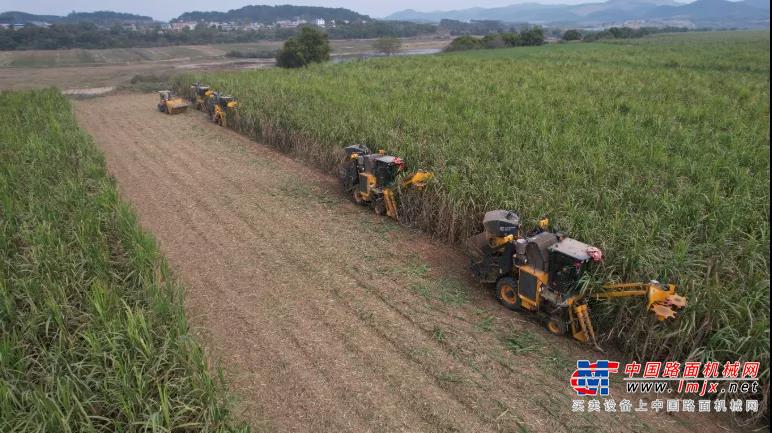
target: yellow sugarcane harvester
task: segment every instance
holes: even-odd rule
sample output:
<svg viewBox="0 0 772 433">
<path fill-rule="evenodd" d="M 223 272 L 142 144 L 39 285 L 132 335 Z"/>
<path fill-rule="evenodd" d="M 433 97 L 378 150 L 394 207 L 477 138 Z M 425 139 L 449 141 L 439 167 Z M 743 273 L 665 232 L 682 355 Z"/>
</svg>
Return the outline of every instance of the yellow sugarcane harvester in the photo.
<svg viewBox="0 0 772 433">
<path fill-rule="evenodd" d="M 237 114 L 238 101 L 234 97 L 224 95 L 218 92 L 214 92 L 207 100 L 208 111 L 210 115 L 210 119 L 215 123 L 226 128 L 228 124 L 229 115 L 234 123 L 238 123 Z"/>
<path fill-rule="evenodd" d="M 191 96 L 190 98 L 196 109 L 200 111 L 206 111 L 206 102 L 209 97 L 214 93 L 210 88 L 210 86 L 203 85 L 199 82 L 194 83 L 196 84 L 191 85 Z"/>
<path fill-rule="evenodd" d="M 431 172 L 420 170 L 405 176 L 398 182 L 398 178 L 404 169 L 405 163 L 401 158 L 387 154 L 382 150 L 374 154 L 366 145 L 354 145 L 344 148 L 344 156 L 339 167 L 339 175 L 342 186 L 345 192 L 351 195 L 355 203 L 369 206 L 379 215 L 387 215 L 392 218 L 398 219 L 396 196 L 401 190 L 409 188 L 422 189 L 433 176 Z"/>
<path fill-rule="evenodd" d="M 588 303 L 594 300 L 629 297 L 643 297 L 646 301 L 646 310 L 652 312 L 660 321 L 675 317 L 676 311 L 686 306 L 686 299 L 676 293 L 676 285 L 664 284 L 653 280 L 645 283 L 609 283 L 586 294 L 582 289 L 584 281 L 583 276 L 589 266 L 602 260 L 602 253 L 599 249 L 551 230 L 547 219 L 540 220 L 538 227 L 522 237 L 520 218 L 513 212 L 505 210 L 494 210 L 486 213 L 483 219 L 484 231 L 468 239 L 466 243 L 466 249 L 471 260 L 471 271 L 479 282 L 495 284 L 496 299 L 510 310 L 525 310 L 535 313 L 547 323 L 547 327 L 553 334 L 564 335 L 570 332 L 575 339 L 597 345 L 596 337 L 589 313 Z"/>
<path fill-rule="evenodd" d="M 197 110 L 206 112 L 211 120 L 215 123 L 221 126 L 227 127 L 229 117 L 235 122 L 239 121 L 233 118 L 238 115 L 237 109 L 238 105 L 238 101 L 234 97 L 225 95 L 219 92 L 214 91 L 210 86 L 203 85 L 199 82 L 191 85 L 191 101 Z"/>
</svg>

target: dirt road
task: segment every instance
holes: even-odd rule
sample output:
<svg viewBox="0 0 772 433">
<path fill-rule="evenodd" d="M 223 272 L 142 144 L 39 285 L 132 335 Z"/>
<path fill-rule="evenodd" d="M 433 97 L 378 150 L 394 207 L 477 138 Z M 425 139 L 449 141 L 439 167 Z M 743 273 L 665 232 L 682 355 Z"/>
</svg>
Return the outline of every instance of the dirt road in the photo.
<svg viewBox="0 0 772 433">
<path fill-rule="evenodd" d="M 244 43 L 144 48 L 123 48 L 92 50 L 85 49 L 0 51 L 0 90 L 37 88 L 54 86 L 63 89 L 78 89 L 100 87 L 117 87 L 129 85 L 132 78 L 137 75 L 154 76 L 173 74 L 191 70 L 203 70 L 216 71 L 273 67 L 273 59 L 228 58 L 225 54 L 233 49 L 246 52 L 275 50 L 281 47 L 282 41 L 262 41 L 255 43 Z M 360 39 L 356 40 L 330 40 L 332 59 L 342 59 L 373 52 L 373 40 Z M 403 39 L 402 51 L 415 53 L 441 49 L 450 42 L 450 38 L 417 37 Z"/>
<path fill-rule="evenodd" d="M 241 413 L 261 430 L 285 432 L 404 432 L 722 431 L 714 420 L 695 415 L 572 413 L 572 393 L 568 380 L 577 358 L 595 359 L 600 355 L 566 338 L 555 337 L 527 317 L 506 311 L 481 287 L 466 280 L 465 261 L 457 251 L 355 205 L 339 194 L 335 180 L 260 144 L 209 123 L 201 112 L 168 117 L 155 111 L 155 95 L 127 94 L 75 102 L 78 120 L 105 153 L 110 172 L 117 178 L 122 196 L 134 206 L 144 227 L 155 235 L 172 266 L 186 286 L 186 308 L 213 358 L 223 365 Z"/>
</svg>

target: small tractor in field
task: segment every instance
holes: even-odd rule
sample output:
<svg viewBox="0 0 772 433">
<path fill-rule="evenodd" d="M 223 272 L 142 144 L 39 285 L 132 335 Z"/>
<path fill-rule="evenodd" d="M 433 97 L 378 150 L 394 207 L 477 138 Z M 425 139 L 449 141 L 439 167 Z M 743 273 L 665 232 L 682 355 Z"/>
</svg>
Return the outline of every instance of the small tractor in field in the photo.
<svg viewBox="0 0 772 433">
<path fill-rule="evenodd" d="M 548 219 L 542 219 L 537 227 L 524 236 L 520 235 L 520 219 L 513 211 L 495 210 L 485 213 L 483 220 L 484 231 L 468 239 L 465 247 L 471 260 L 471 269 L 474 276 L 479 282 L 495 284 L 495 294 L 500 303 L 512 310 L 526 310 L 535 313 L 546 321 L 548 329 L 554 334 L 564 335 L 570 332 L 575 339 L 584 342 L 591 342 L 597 347 L 595 332 L 589 315 L 588 302 L 595 300 L 628 297 L 643 297 L 646 301 L 646 309 L 651 312 L 660 320 L 675 317 L 676 310 L 686 306 L 686 299 L 676 293 L 676 285 L 656 282 L 640 283 L 607 284 L 584 295 L 585 272 L 594 263 L 603 260 L 600 249 L 550 230 Z"/>
<path fill-rule="evenodd" d="M 214 92 L 207 100 L 207 111 L 210 115 L 210 119 L 217 124 L 224 127 L 228 127 L 228 115 L 237 115 L 238 101 L 234 97 L 223 95 L 218 92 Z"/>
<path fill-rule="evenodd" d="M 191 85 L 191 101 L 194 105 L 197 110 L 202 111 L 207 111 L 207 106 L 206 101 L 213 93 L 209 86 L 201 85 L 200 82 L 196 82 L 195 84 Z"/>
<path fill-rule="evenodd" d="M 342 186 L 345 192 L 351 194 L 355 203 L 362 205 L 369 205 L 379 215 L 387 215 L 392 218 L 398 219 L 395 195 L 400 189 L 409 187 L 422 189 L 433 176 L 431 172 L 420 170 L 405 177 L 401 182 L 397 182 L 397 178 L 404 168 L 404 161 L 398 157 L 387 155 L 382 151 L 373 154 L 366 145 L 352 145 L 344 149 L 345 155 L 339 167 L 339 175 Z"/>
<path fill-rule="evenodd" d="M 176 96 L 169 90 L 162 90 L 164 91 L 159 91 L 160 101 L 157 106 L 159 111 L 163 113 L 172 114 L 176 114 L 181 113 L 185 111 L 189 105 L 184 99 Z"/>
</svg>

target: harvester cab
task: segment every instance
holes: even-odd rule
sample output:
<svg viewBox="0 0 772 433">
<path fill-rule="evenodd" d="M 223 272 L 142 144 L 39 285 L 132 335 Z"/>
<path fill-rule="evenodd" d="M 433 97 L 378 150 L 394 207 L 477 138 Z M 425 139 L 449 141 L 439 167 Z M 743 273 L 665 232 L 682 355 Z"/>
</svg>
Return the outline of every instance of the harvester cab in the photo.
<svg viewBox="0 0 772 433">
<path fill-rule="evenodd" d="M 195 106 L 196 110 L 205 111 L 207 110 L 207 106 L 206 102 L 213 92 L 209 86 L 201 85 L 200 82 L 196 82 L 195 84 L 191 85 L 191 101 Z"/>
<path fill-rule="evenodd" d="M 340 181 L 345 192 L 351 194 L 356 204 L 369 205 L 379 215 L 387 215 L 397 220 L 396 193 L 403 188 L 423 188 L 433 176 L 431 172 L 420 170 L 407 176 L 400 182 L 396 181 L 404 170 L 405 164 L 401 158 L 385 154 L 384 150 L 373 154 L 366 145 L 352 145 L 344 149 L 345 154 L 339 168 Z"/>
<path fill-rule="evenodd" d="M 210 115 L 211 119 L 218 125 L 226 127 L 228 123 L 228 113 L 237 114 L 238 102 L 235 97 L 223 95 L 216 91 L 209 99 L 211 104 Z"/>
<path fill-rule="evenodd" d="M 189 105 L 184 99 L 176 96 L 169 90 L 159 91 L 160 100 L 157 106 L 160 112 L 170 114 L 176 114 L 184 112 Z"/>
<path fill-rule="evenodd" d="M 541 219 L 538 227 L 528 233 L 525 237 L 521 236 L 520 218 L 516 213 L 505 210 L 495 210 L 486 213 L 483 219 L 484 232 L 467 239 L 466 249 L 471 261 L 471 270 L 477 281 L 496 284 L 495 294 L 500 303 L 512 310 L 525 310 L 533 312 L 546 321 L 548 329 L 554 334 L 563 335 L 569 332 L 577 340 L 597 344 L 594 330 L 589 314 L 588 301 L 626 297 L 646 297 L 646 309 L 651 312 L 660 320 L 674 317 L 676 311 L 686 305 L 686 299 L 676 294 L 676 286 L 652 281 L 645 283 L 606 284 L 588 294 L 583 289 L 586 271 L 604 257 L 598 248 L 549 230 L 547 219 Z"/>
</svg>

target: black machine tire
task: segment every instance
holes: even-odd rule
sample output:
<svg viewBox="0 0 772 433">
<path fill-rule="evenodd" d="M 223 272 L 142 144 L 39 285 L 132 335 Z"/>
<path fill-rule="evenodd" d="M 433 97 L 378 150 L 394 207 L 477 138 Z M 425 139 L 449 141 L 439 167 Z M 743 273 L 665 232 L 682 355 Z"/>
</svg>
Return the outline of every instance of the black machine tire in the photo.
<svg viewBox="0 0 772 433">
<path fill-rule="evenodd" d="M 356 174 L 356 162 L 347 158 L 341 162 L 339 169 L 339 180 L 344 192 L 349 193 L 355 189 L 357 185 L 356 181 L 357 179 Z"/>
<path fill-rule="evenodd" d="M 387 212 L 385 200 L 384 201 L 383 197 L 380 197 L 375 200 L 373 204 L 373 208 L 376 214 L 380 216 L 386 215 Z"/>
<path fill-rule="evenodd" d="M 356 203 L 358 205 L 364 205 L 365 203 L 365 201 L 361 199 L 358 193 L 357 189 L 354 189 L 352 196 L 354 203 Z"/>
<path fill-rule="evenodd" d="M 165 112 L 165 108 L 164 110 L 165 105 L 161 103 L 159 103 L 157 107 L 158 107 L 159 112 L 163 113 Z"/>
<path fill-rule="evenodd" d="M 521 306 L 521 302 L 518 293 L 518 285 L 516 280 L 510 277 L 504 277 L 497 280 L 495 291 L 496 299 L 505 307 L 513 311 L 520 310 Z"/>
<path fill-rule="evenodd" d="M 563 336 L 567 334 L 568 330 L 568 324 L 565 319 L 561 316 L 550 316 L 547 321 L 546 326 L 549 331 L 554 335 Z"/>
</svg>

